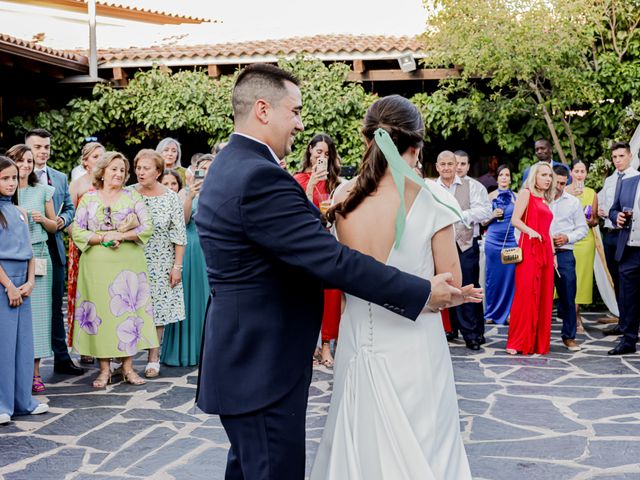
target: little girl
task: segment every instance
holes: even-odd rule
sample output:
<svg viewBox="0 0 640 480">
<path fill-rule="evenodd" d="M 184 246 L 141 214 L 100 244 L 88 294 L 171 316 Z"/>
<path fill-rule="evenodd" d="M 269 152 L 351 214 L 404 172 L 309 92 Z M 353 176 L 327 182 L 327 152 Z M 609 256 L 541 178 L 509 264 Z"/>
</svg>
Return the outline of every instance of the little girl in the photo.
<svg viewBox="0 0 640 480">
<path fill-rule="evenodd" d="M 26 213 L 17 207 L 18 169 L 14 162 L 5 156 L 0 156 L 0 246 L 0 342 L 0 424 L 8 423 L 13 415 L 40 414 L 48 411 L 48 405 L 40 403 L 34 399 L 31 393 L 34 355 L 31 306 L 29 296 L 33 290 L 35 275 L 35 264 L 31 247 Z"/>
</svg>

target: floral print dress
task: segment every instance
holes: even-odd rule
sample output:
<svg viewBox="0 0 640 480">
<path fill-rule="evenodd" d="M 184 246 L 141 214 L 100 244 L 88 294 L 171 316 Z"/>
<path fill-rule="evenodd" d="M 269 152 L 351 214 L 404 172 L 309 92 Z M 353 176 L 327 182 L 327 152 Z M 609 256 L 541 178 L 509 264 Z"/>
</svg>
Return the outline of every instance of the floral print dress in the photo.
<svg viewBox="0 0 640 480">
<path fill-rule="evenodd" d="M 156 326 L 162 326 L 184 320 L 185 316 L 184 296 L 182 282 L 171 288 L 169 276 L 175 262 L 175 245 L 186 245 L 187 242 L 183 208 L 177 194 L 168 189 L 160 196 L 143 196 L 146 205 L 153 222 L 154 230 L 152 235 L 144 249 L 151 281 L 151 291 L 154 313 L 153 319 Z"/>
<path fill-rule="evenodd" d="M 153 225 L 141 195 L 134 190 L 125 189 L 109 208 L 105 205 L 97 192 L 87 192 L 79 203 L 72 231 L 73 241 L 82 253 L 79 264 L 75 310 L 73 347 L 78 353 L 99 358 L 134 356 L 139 350 L 158 347 L 158 340 L 154 325 L 149 276 L 143 246 L 149 239 L 153 231 Z M 133 230 L 138 234 L 139 242 L 124 242 L 116 249 L 98 245 L 90 246 L 88 242 L 93 233 L 101 234 L 115 230 L 127 220 L 130 215 L 136 215 L 140 225 Z"/>
</svg>

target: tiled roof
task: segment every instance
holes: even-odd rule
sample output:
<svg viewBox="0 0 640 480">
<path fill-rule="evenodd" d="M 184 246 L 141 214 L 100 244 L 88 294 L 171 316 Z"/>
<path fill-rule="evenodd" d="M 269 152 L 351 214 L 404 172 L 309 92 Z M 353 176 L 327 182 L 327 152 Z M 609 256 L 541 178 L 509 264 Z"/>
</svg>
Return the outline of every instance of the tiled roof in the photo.
<svg viewBox="0 0 640 480">
<path fill-rule="evenodd" d="M 400 52 L 410 52 L 419 53 L 424 45 L 419 37 L 407 37 L 340 35 L 318 35 L 307 37 L 297 37 L 285 39 L 184 46 L 176 45 L 139 48 L 98 50 L 98 61 L 106 66 L 129 62 L 139 64 L 158 60 L 171 61 L 209 58 L 211 63 L 224 63 L 219 60 L 252 57 L 267 57 L 286 56 L 298 54 L 310 54 L 328 58 L 350 56 L 357 58 L 372 56 L 379 57 L 396 55 Z"/>
<path fill-rule="evenodd" d="M 88 71 L 88 59 L 86 56 L 72 52 L 54 49 L 32 42 L 20 39 L 6 34 L 0 33 L 0 51 L 12 55 L 16 55 L 36 62 L 40 62 L 76 72 L 84 73 Z"/>
<path fill-rule="evenodd" d="M 152 15 L 164 17 L 171 20 L 178 20 L 182 23 L 198 23 L 209 22 L 210 20 L 204 18 L 168 13 L 167 12 L 124 5 L 116 2 L 110 2 L 97 0 L 96 5 L 98 9 L 102 6 L 113 9 L 116 9 L 124 11 L 129 11 L 135 14 L 152 14 Z M 82 3 L 87 3 L 87 0 L 78 0 Z"/>
</svg>

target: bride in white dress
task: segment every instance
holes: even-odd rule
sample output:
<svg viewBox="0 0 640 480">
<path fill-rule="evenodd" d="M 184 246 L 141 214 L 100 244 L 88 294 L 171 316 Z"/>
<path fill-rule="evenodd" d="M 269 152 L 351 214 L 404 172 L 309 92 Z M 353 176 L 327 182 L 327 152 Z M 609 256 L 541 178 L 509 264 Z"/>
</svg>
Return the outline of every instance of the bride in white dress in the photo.
<svg viewBox="0 0 640 480">
<path fill-rule="evenodd" d="M 471 480 L 468 462 L 460 434 L 458 407 L 450 355 L 439 313 L 421 314 L 414 323 L 386 309 L 348 295 L 341 321 L 332 399 L 322 439 L 311 474 L 311 480 Z M 420 180 L 410 169 L 418 162 L 424 133 L 423 121 L 418 111 L 408 100 L 395 95 L 378 100 L 370 107 L 365 118 L 363 131 L 369 145 L 359 176 L 336 193 L 335 205 L 329 214 L 335 221 L 337 235 L 342 243 L 406 272 L 427 278 L 446 271 L 452 272 L 456 286 L 460 286 L 461 274 L 452 225 L 462 218 L 456 200 L 433 182 Z"/>
</svg>

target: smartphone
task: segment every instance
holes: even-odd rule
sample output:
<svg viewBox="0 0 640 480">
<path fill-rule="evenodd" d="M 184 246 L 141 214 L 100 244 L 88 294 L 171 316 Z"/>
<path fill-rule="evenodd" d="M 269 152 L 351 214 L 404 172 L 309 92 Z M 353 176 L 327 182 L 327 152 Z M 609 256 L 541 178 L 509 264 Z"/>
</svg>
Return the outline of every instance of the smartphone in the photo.
<svg viewBox="0 0 640 480">
<path fill-rule="evenodd" d="M 326 171 L 327 169 L 327 159 L 323 157 L 322 157 L 318 159 L 316 165 L 316 171 Z"/>
<path fill-rule="evenodd" d="M 194 177 L 196 180 L 200 180 L 204 179 L 206 175 L 206 171 L 201 169 L 197 169 L 196 171 L 195 169 Z"/>
</svg>

